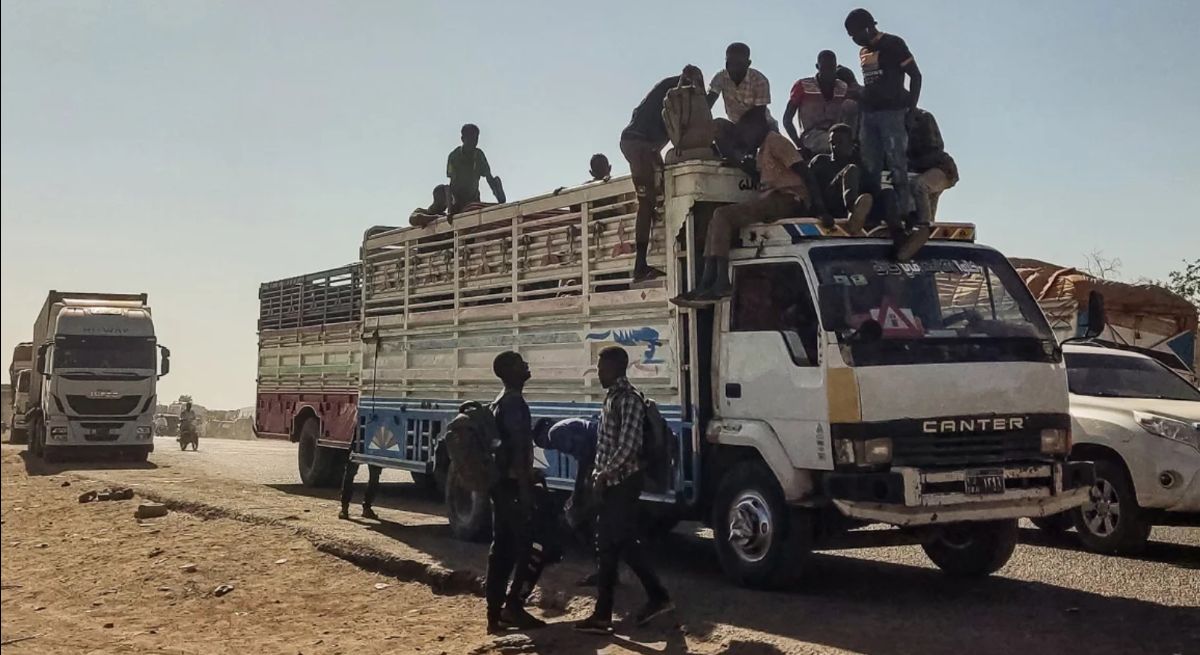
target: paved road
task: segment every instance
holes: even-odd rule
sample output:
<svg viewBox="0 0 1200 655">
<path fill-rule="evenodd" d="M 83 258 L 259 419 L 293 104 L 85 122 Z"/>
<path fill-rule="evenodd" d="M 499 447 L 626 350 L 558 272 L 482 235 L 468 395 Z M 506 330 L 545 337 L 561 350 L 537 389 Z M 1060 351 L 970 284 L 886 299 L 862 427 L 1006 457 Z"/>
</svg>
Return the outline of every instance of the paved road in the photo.
<svg viewBox="0 0 1200 655">
<path fill-rule="evenodd" d="M 1106 558 L 1078 550 L 1069 539 L 1057 541 L 1026 525 L 1021 545 L 1007 566 L 987 580 L 955 581 L 937 572 L 918 547 L 907 547 L 825 552 L 813 557 L 802 586 L 791 593 L 774 594 L 735 589 L 722 579 L 706 532 L 686 525 L 658 546 L 658 559 L 691 630 L 702 640 L 716 640 L 729 646 L 728 652 L 759 652 L 747 644 L 771 643 L 779 652 L 950 653 L 1072 652 L 1153 653 L 1200 652 L 1183 644 L 1200 644 L 1200 528 L 1156 528 L 1150 548 L 1139 558 Z M 385 524 L 337 522 L 332 490 L 313 492 L 299 486 L 293 443 L 203 439 L 199 452 L 180 452 L 172 439 L 159 439 L 148 470 L 116 472 L 115 478 L 130 484 L 142 479 L 229 498 L 260 511 L 276 511 L 307 522 L 330 521 L 336 529 L 401 542 L 446 562 L 479 566 L 483 549 L 450 540 L 436 500 L 414 489 L 405 473 L 386 471 L 383 496 L 378 503 Z M 274 498 L 286 500 L 287 509 L 264 509 Z M 281 490 L 285 495 L 265 496 L 244 488 Z M 583 571 L 589 562 L 582 558 L 570 566 Z M 624 586 L 626 602 L 633 602 L 630 585 Z M 222 488 L 221 477 L 238 481 Z"/>
</svg>

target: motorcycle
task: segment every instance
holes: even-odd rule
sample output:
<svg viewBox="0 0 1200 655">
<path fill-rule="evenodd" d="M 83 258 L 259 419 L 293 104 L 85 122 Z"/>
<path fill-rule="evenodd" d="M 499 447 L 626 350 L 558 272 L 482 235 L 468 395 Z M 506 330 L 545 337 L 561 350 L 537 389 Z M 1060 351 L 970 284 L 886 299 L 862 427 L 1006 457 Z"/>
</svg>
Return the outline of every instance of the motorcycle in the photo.
<svg viewBox="0 0 1200 655">
<path fill-rule="evenodd" d="M 194 428 L 181 426 L 180 433 L 177 440 L 180 446 L 181 451 L 186 450 L 189 444 L 192 446 L 193 451 L 198 450 L 198 433 Z"/>
</svg>

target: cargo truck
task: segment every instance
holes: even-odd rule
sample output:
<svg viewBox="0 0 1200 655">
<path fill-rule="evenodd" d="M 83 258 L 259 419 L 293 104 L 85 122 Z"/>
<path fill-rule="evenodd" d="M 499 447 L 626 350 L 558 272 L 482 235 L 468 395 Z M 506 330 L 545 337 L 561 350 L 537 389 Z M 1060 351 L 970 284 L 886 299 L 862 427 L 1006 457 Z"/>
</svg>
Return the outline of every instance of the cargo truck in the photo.
<svg viewBox="0 0 1200 655">
<path fill-rule="evenodd" d="M 25 421 L 25 409 L 27 404 L 29 371 L 32 366 L 32 344 L 28 342 L 20 342 L 15 347 L 10 361 L 9 372 L 10 383 L 9 387 L 10 395 L 6 409 L 7 423 L 6 427 L 10 430 L 10 442 L 16 444 L 26 443 L 28 439 L 28 431 Z"/>
<path fill-rule="evenodd" d="M 257 437 L 285 439 L 298 443 L 297 456 L 300 477 L 305 486 L 331 486 L 338 483 L 357 424 L 360 336 L 361 279 L 358 263 L 259 285 L 260 311 L 258 330 L 257 394 L 253 429 Z"/>
<path fill-rule="evenodd" d="M 651 247 L 651 261 L 668 275 L 648 285 L 631 284 L 636 196 L 628 177 L 459 214 L 426 227 L 367 231 L 362 248 L 362 369 L 354 461 L 406 470 L 442 483 L 454 533 L 471 538 L 487 531 L 487 499 L 459 488 L 441 436 L 462 400 L 491 400 L 499 388 L 490 363 L 501 350 L 519 350 L 533 370 L 526 392 L 535 419 L 598 415 L 605 393 L 595 377 L 597 354 L 615 344 L 629 351 L 631 382 L 656 401 L 677 435 L 672 482 L 642 495 L 664 529 L 679 519 L 699 519 L 712 527 L 720 563 L 729 577 L 751 587 L 786 583 L 812 549 L 919 543 L 937 566 L 954 575 L 985 575 L 1002 567 L 1015 549 L 1018 518 L 1045 516 L 1082 504 L 1094 472 L 1088 462 L 1067 462 L 1071 428 L 1063 353 L 1037 304 L 1008 261 L 994 249 L 974 243 L 975 228 L 968 224 L 939 223 L 928 245 L 909 262 L 895 262 L 891 242 L 878 232 L 856 237 L 808 218 L 785 219 L 742 229 L 732 256 L 734 294 L 713 310 L 678 309 L 668 299 L 696 285 L 705 228 L 715 208 L 761 193 L 742 172 L 710 163 L 687 162 L 667 167 Z M 575 468 L 570 458 L 538 452 L 550 486 L 568 491 Z M 1089 330 L 1104 324 L 1098 311 L 1089 317 Z M 875 523 L 892 529 L 861 529 Z"/>
<path fill-rule="evenodd" d="M 31 452 L 49 462 L 68 454 L 109 452 L 144 461 L 153 449 L 152 427 L 156 403 L 156 380 L 170 371 L 169 350 L 157 344 L 147 294 L 79 293 L 50 291 L 33 325 L 34 364 L 29 380 L 27 423 L 30 430 Z"/>
</svg>

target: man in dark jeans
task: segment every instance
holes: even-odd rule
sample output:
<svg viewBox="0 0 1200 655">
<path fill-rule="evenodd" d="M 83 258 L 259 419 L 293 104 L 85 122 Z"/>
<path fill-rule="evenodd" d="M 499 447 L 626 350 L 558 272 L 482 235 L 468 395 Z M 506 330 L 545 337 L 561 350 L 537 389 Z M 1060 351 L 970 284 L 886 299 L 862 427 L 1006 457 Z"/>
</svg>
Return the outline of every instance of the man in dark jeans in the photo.
<svg viewBox="0 0 1200 655">
<path fill-rule="evenodd" d="M 637 535 L 637 504 L 643 485 L 640 457 L 642 448 L 646 401 L 627 379 L 628 355 L 620 346 L 610 346 L 599 353 L 598 376 L 602 386 L 608 390 L 604 404 L 592 478 L 600 500 L 597 535 L 599 558 L 599 575 L 597 601 L 592 615 L 575 625 L 575 630 L 596 634 L 611 634 L 614 597 L 619 562 L 623 559 L 639 579 L 648 596 L 648 603 L 634 615 L 636 623 L 643 626 L 654 618 L 675 609 L 668 593 L 651 566 Z"/>
<path fill-rule="evenodd" d="M 524 384 L 531 378 L 529 366 L 517 352 L 505 351 L 493 360 L 493 373 L 504 383 L 504 389 L 492 404 L 502 443 L 495 454 L 500 473 L 499 480 L 490 491 L 492 507 L 492 538 L 486 574 L 487 630 L 489 634 L 496 634 L 509 628 L 530 629 L 542 627 L 546 623 L 525 611 L 520 592 L 530 571 L 529 562 L 532 540 L 531 519 L 534 506 L 533 435 L 530 411 L 523 397 Z"/>
<path fill-rule="evenodd" d="M 344 470 L 341 488 L 341 509 L 338 515 L 339 519 L 349 520 L 349 506 L 353 498 L 354 481 L 360 468 L 358 464 L 347 458 Z M 368 464 L 368 481 L 364 496 L 362 508 L 362 517 L 367 519 L 380 520 L 379 516 L 372 510 L 372 504 L 378 489 L 382 467 Z M 350 452 L 356 452 L 361 433 L 356 433 L 355 440 L 351 445 Z"/>
<path fill-rule="evenodd" d="M 703 76 L 698 68 L 689 65 L 683 69 L 682 75 L 664 78 L 646 95 L 632 113 L 630 121 L 620 135 L 620 149 L 629 164 L 638 204 L 635 228 L 635 263 L 632 278 L 634 283 L 660 278 L 665 273 L 648 265 L 647 254 L 650 242 L 651 225 L 658 194 L 658 180 L 663 168 L 661 152 L 668 142 L 667 128 L 663 116 L 664 101 L 668 92 L 680 84 L 681 78 L 699 86 L 703 86 Z"/>
<path fill-rule="evenodd" d="M 861 109 L 861 131 L 859 137 L 866 190 L 876 194 L 881 187 L 882 170 L 888 170 L 894 191 L 889 216 L 893 221 L 908 214 L 912 197 L 909 190 L 906 116 L 909 110 L 917 106 L 922 86 L 922 75 L 905 41 L 897 36 L 880 32 L 873 17 L 867 10 L 859 8 L 849 13 L 844 23 L 848 34 L 860 48 L 860 60 L 863 76 L 863 86 L 858 91 Z M 905 233 L 904 226 L 892 222 L 897 244 L 897 259 L 904 260 L 911 258 L 929 237 L 929 224 L 913 224 L 911 234 Z M 904 88 L 906 75 L 909 81 L 908 88 Z"/>
</svg>

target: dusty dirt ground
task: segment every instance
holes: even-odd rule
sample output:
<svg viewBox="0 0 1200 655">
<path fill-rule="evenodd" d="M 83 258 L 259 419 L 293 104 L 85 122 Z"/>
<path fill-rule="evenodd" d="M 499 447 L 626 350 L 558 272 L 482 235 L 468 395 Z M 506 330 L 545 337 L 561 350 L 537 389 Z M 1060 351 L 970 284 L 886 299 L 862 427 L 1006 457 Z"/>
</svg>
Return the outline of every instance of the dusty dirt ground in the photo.
<svg viewBox="0 0 1200 655">
<path fill-rule="evenodd" d="M 204 520 L 181 512 L 139 522 L 133 516 L 140 499 L 79 504 L 80 493 L 104 485 L 83 483 L 65 476 L 29 477 L 17 457 L 7 456 L 3 463 L 3 641 L 34 637 L 4 646 L 4 653 L 377 653 L 388 652 L 465 653 L 484 643 L 480 601 L 471 595 L 437 596 L 426 586 L 376 575 L 316 550 L 308 541 L 281 529 L 224 519 Z M 233 585 L 233 590 L 219 598 L 213 591 L 221 584 Z"/>
</svg>

